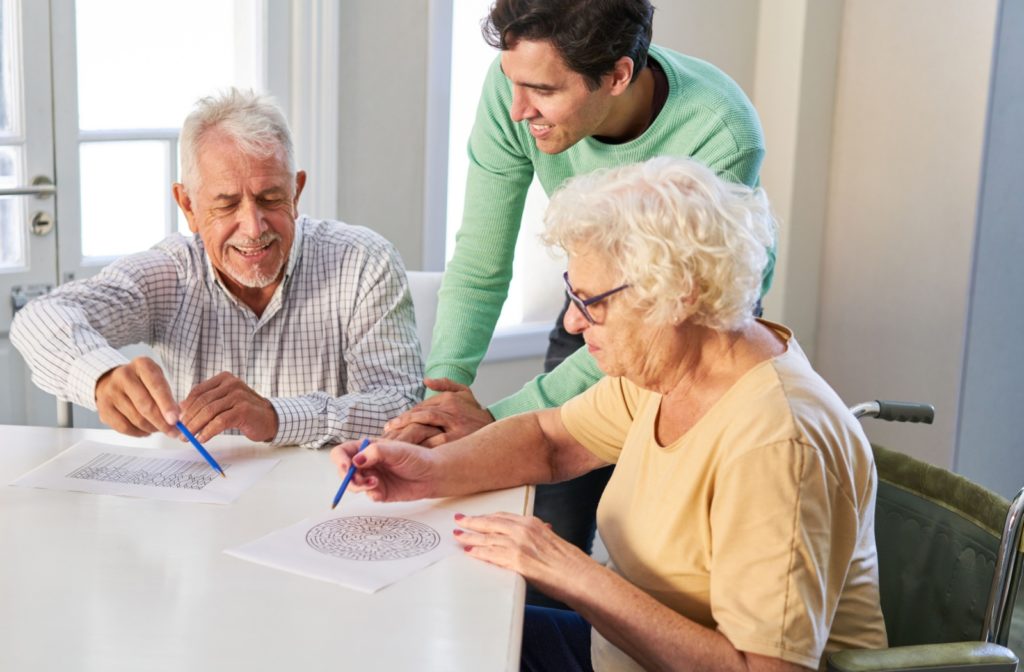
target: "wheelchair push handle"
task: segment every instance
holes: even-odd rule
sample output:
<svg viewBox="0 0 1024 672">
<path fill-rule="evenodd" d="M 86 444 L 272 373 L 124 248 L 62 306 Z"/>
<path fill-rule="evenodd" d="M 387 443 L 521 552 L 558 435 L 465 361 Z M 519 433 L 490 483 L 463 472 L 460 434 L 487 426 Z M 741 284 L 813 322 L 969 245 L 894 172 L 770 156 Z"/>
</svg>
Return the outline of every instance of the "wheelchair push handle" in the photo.
<svg viewBox="0 0 1024 672">
<path fill-rule="evenodd" d="M 911 402 L 876 400 L 857 404 L 850 409 L 854 416 L 858 418 L 866 416 L 888 421 L 932 424 L 934 418 L 935 410 L 932 404 Z"/>
</svg>

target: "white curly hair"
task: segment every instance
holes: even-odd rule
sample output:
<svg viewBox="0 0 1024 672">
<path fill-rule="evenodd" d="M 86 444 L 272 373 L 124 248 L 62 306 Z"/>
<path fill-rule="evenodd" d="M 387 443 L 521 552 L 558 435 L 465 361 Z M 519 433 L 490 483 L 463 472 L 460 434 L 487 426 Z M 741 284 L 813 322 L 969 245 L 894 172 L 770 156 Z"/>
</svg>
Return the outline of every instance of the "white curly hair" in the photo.
<svg viewBox="0 0 1024 672">
<path fill-rule="evenodd" d="M 272 97 L 249 90 L 241 90 L 233 87 L 216 95 L 200 98 L 184 123 L 180 134 L 181 182 L 190 192 L 199 187 L 198 154 L 207 135 L 215 130 L 228 136 L 241 152 L 247 156 L 258 158 L 267 158 L 282 150 L 290 174 L 295 175 L 294 146 L 290 130 L 284 115 Z"/>
<path fill-rule="evenodd" d="M 763 190 L 725 181 L 699 162 L 688 158 L 658 157 L 645 162 L 601 170 L 570 179 L 552 197 L 544 217 L 545 229 L 541 239 L 548 245 L 560 247 L 570 254 L 595 253 L 603 255 L 631 288 L 631 299 L 654 324 L 672 324 L 684 319 L 716 330 L 733 331 L 750 323 L 776 233 L 776 221 Z"/>
</svg>

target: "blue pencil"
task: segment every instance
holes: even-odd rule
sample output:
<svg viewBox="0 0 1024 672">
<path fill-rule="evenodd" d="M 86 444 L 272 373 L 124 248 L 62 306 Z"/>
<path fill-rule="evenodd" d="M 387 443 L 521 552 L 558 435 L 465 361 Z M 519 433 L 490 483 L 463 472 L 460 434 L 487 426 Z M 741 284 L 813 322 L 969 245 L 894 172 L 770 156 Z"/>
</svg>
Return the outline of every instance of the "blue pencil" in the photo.
<svg viewBox="0 0 1024 672">
<path fill-rule="evenodd" d="M 212 456 L 186 427 L 181 421 L 177 421 L 176 426 L 179 430 L 206 460 L 210 466 L 219 472 L 223 477 L 227 477 L 223 470 Z"/>
<path fill-rule="evenodd" d="M 336 508 L 356 471 L 356 467 L 354 461 L 350 466 L 334 498 L 332 505 L 332 510 Z M 357 452 L 358 453 L 365 449 L 370 442 L 370 438 L 364 438 Z"/>
</svg>

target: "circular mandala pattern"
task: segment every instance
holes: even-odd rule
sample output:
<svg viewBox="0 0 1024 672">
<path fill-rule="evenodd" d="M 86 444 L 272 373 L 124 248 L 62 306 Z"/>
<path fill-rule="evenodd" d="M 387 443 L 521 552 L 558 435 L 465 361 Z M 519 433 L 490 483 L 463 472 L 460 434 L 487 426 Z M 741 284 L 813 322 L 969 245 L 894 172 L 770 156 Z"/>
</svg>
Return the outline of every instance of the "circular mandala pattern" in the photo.
<svg viewBox="0 0 1024 672">
<path fill-rule="evenodd" d="M 375 516 L 354 516 L 328 520 L 311 528 L 306 536 L 307 543 L 314 549 L 322 553 L 349 560 L 370 561 L 395 560 L 413 557 L 426 553 L 438 546 L 441 537 L 436 530 L 424 524 L 406 519 Z"/>
</svg>

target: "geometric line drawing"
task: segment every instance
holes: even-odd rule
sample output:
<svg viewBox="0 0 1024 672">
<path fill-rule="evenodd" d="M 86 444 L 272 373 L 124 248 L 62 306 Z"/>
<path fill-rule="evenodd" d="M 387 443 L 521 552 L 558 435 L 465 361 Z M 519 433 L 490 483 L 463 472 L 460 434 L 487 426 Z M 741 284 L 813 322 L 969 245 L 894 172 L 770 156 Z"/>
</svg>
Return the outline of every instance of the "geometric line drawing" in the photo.
<svg viewBox="0 0 1024 672">
<path fill-rule="evenodd" d="M 333 519 L 320 523 L 309 530 L 306 536 L 307 544 L 319 552 L 348 560 L 369 561 L 388 561 L 414 557 L 432 551 L 440 542 L 440 535 L 431 527 L 420 522 L 402 518 L 375 516 L 353 516 Z"/>
<path fill-rule="evenodd" d="M 220 475 L 211 470 L 207 463 L 203 462 L 162 458 L 147 458 L 101 453 L 86 464 L 66 475 L 71 478 L 182 489 L 197 490 L 202 489 Z M 222 464 L 225 469 L 230 465 Z"/>
</svg>

